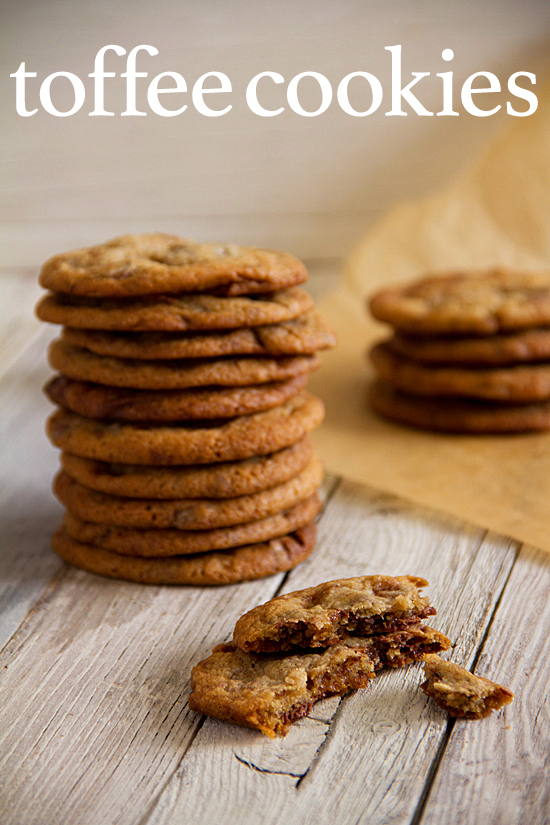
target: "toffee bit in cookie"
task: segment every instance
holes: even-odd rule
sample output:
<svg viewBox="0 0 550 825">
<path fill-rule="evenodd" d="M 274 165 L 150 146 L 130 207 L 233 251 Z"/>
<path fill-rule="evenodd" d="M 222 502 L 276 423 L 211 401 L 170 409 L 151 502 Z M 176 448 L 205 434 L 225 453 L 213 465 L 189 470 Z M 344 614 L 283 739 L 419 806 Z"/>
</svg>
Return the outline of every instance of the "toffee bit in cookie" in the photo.
<svg viewBox="0 0 550 825">
<path fill-rule="evenodd" d="M 424 672 L 427 678 L 420 686 L 422 690 L 453 717 L 472 719 L 480 719 L 489 716 L 492 712 L 512 702 L 514 695 L 510 690 L 488 679 L 476 675 L 461 667 L 434 654 L 425 656 Z"/>
<path fill-rule="evenodd" d="M 245 651 L 270 652 L 301 647 L 313 648 L 330 646 L 350 636 L 362 636 L 401 630 L 436 612 L 419 590 L 429 584 L 424 579 L 413 576 L 396 577 L 377 575 L 331 581 L 275 598 L 251 610 L 238 620 L 233 637 L 234 644 Z"/>
<path fill-rule="evenodd" d="M 417 660 L 426 652 L 445 649 L 450 645 L 449 640 L 436 630 L 418 625 L 407 630 L 363 638 L 351 637 L 321 652 L 310 651 L 288 656 L 248 654 L 232 644 L 218 645 L 209 657 L 196 665 L 192 673 L 192 691 L 188 703 L 192 710 L 236 724 L 256 729 L 273 738 L 276 734 L 285 735 L 294 721 L 308 714 L 313 704 L 319 699 L 366 686 L 380 668 L 387 666 L 402 666 Z"/>
</svg>

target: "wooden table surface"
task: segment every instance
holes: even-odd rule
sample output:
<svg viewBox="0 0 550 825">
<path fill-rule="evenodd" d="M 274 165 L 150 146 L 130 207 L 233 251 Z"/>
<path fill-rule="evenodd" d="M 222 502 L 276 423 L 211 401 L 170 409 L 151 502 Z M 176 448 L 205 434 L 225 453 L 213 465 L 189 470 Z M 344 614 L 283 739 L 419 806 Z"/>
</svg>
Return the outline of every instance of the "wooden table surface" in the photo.
<svg viewBox="0 0 550 825">
<path fill-rule="evenodd" d="M 34 272 L 16 272 L 1 280 L 2 315 L 9 321 L 0 334 L 5 359 L 0 391 L 2 439 L 2 574 L 0 578 L 0 639 L 3 647 L 0 674 L 0 821 L 5 825 L 161 825 L 216 823 L 285 823 L 410 825 L 541 823 L 550 821 L 550 786 L 545 770 L 549 761 L 550 557 L 536 549 L 340 478 L 327 478 L 317 547 L 312 557 L 291 573 L 241 585 L 215 588 L 147 587 L 103 579 L 66 566 L 49 550 L 49 538 L 62 512 L 49 489 L 58 461 L 42 430 L 50 407 L 39 391 L 48 373 L 43 352 L 53 332 L 31 320 L 30 309 L 37 295 Z M 452 638 L 452 660 L 510 687 L 517 695 L 511 706 L 481 722 L 452 721 L 419 690 L 423 670 L 418 665 L 382 673 L 367 689 L 317 703 L 309 717 L 295 724 L 286 738 L 270 740 L 259 733 L 195 715 L 187 706 L 191 667 L 231 635 L 235 620 L 250 607 L 273 596 L 330 579 L 369 573 L 417 574 L 430 580 L 429 596 L 439 611 L 431 623 Z"/>
</svg>

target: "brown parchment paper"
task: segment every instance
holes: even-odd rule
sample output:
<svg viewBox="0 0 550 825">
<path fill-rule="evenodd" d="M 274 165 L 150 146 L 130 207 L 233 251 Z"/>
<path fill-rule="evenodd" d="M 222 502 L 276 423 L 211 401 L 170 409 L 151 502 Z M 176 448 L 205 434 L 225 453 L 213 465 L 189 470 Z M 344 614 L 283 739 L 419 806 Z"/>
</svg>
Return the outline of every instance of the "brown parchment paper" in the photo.
<svg viewBox="0 0 550 825">
<path fill-rule="evenodd" d="M 327 410 L 325 424 L 313 435 L 327 470 L 438 509 L 550 551 L 550 433 L 497 436 L 464 436 L 421 432 L 382 421 L 369 410 L 366 400 L 367 382 L 373 375 L 364 354 L 367 346 L 389 330 L 367 316 L 364 298 L 383 284 L 453 267 L 477 267 L 499 263 L 517 267 L 550 268 L 550 86 L 539 93 L 539 108 L 534 115 L 514 121 L 463 177 L 432 197 L 396 207 L 373 228 L 347 261 L 340 290 L 321 303 L 320 310 L 333 323 L 339 338 L 338 348 L 323 356 L 324 366 L 312 379 L 310 388 L 324 399 Z"/>
</svg>

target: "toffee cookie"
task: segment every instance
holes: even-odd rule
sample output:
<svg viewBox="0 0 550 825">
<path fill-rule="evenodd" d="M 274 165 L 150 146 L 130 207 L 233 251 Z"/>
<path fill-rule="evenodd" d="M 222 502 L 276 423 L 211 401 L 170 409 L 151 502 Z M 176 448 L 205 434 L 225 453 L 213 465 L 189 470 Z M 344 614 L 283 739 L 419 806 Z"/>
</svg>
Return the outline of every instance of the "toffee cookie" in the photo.
<svg viewBox="0 0 550 825">
<path fill-rule="evenodd" d="M 284 380 L 312 371 L 321 365 L 315 355 L 254 358 L 256 357 L 151 361 L 141 361 L 100 356 L 82 348 L 74 347 L 61 340 L 55 340 L 49 348 L 49 364 L 64 375 L 75 380 L 102 384 L 112 387 L 122 387 L 143 390 L 170 390 L 204 386 L 212 387 L 223 386 L 246 386 Z"/>
<path fill-rule="evenodd" d="M 472 719 L 480 719 L 488 716 L 495 710 L 499 709 L 513 701 L 514 694 L 506 688 L 488 679 L 476 675 L 461 667 L 434 654 L 425 656 L 424 672 L 427 678 L 420 686 L 422 690 L 453 717 Z"/>
<path fill-rule="evenodd" d="M 270 540 L 298 530 L 311 523 L 320 512 L 321 502 L 317 495 L 313 495 L 307 500 L 284 512 L 268 518 L 246 524 L 200 531 L 169 529 L 165 530 L 155 529 L 146 530 L 123 528 L 83 521 L 69 512 L 65 514 L 64 523 L 67 533 L 77 541 L 86 544 L 91 544 L 122 555 L 149 558 L 176 556 L 220 550 Z"/>
<path fill-rule="evenodd" d="M 525 403 L 550 399 L 550 364 L 524 364 L 507 367 L 495 367 L 491 369 L 429 366 L 405 358 L 392 352 L 386 343 L 375 345 L 370 354 L 372 362 L 381 378 L 387 381 L 401 391 L 417 395 L 451 397 L 455 396 L 513 403 Z"/>
<path fill-rule="evenodd" d="M 387 382 L 379 380 L 370 385 L 369 398 L 371 407 L 380 415 L 398 423 L 423 429 L 452 433 L 491 434 L 518 433 L 550 429 L 550 402 L 519 405 L 508 404 L 504 405 L 474 400 L 454 400 L 415 396 L 398 391 Z"/>
<path fill-rule="evenodd" d="M 113 496 L 86 488 L 62 471 L 54 480 L 54 493 L 70 512 L 87 521 L 129 528 L 199 530 L 243 524 L 272 516 L 287 510 L 311 497 L 321 484 L 323 476 L 322 464 L 315 455 L 303 471 L 294 478 L 280 485 L 251 495 L 218 500 L 212 499 L 182 499 L 162 501 L 154 499 L 135 499 Z"/>
<path fill-rule="evenodd" d="M 174 467 L 153 467 L 145 465 L 113 464 L 80 457 L 62 451 L 61 464 L 67 474 L 88 488 L 113 495 L 137 498 L 173 499 L 188 498 L 206 498 L 225 499 L 243 495 L 250 495 L 283 483 L 301 472 L 313 455 L 313 447 L 309 437 L 305 436 L 299 442 L 278 452 L 230 463 Z"/>
<path fill-rule="evenodd" d="M 224 552 L 203 553 L 198 555 L 157 559 L 134 558 L 120 555 L 98 547 L 79 543 L 70 537 L 62 526 L 52 537 L 52 549 L 64 560 L 77 567 L 99 575 L 145 584 L 188 585 L 223 585 L 261 578 L 292 569 L 310 555 L 315 542 L 315 526 L 312 524 L 293 533 L 264 543 L 233 548 Z"/>
<path fill-rule="evenodd" d="M 111 423 L 90 419 L 62 410 L 55 412 L 48 421 L 47 432 L 54 445 L 75 455 L 112 463 L 134 463 L 161 466 L 223 462 L 269 454 L 294 444 L 322 422 L 324 411 L 323 404 L 318 398 L 304 391 L 282 405 L 266 411 L 222 421 L 180 423 L 169 426 L 157 426 Z"/>
<path fill-rule="evenodd" d="M 418 591 L 429 583 L 425 580 L 414 576 L 395 577 L 378 575 L 330 581 L 313 587 L 279 596 L 253 609 L 240 618 L 235 627 L 233 638 L 235 644 L 244 651 L 265 652 L 288 650 L 294 647 L 318 648 L 335 644 L 350 636 L 361 636 L 402 630 L 437 611 L 429 605 L 429 600 Z"/>
<path fill-rule="evenodd" d="M 362 638 L 350 637 L 321 652 L 309 652 L 286 656 L 249 654 L 231 644 L 218 645 L 210 656 L 194 667 L 191 679 L 192 692 L 189 698 L 189 706 L 192 710 L 236 724 L 256 729 L 273 738 L 276 734 L 285 735 L 293 722 L 306 715 L 316 701 L 327 696 L 346 693 L 350 690 L 365 687 L 383 666 L 403 666 L 419 659 L 426 652 L 445 649 L 450 645 L 448 639 L 437 631 L 418 625 L 405 630 Z"/>
<path fill-rule="evenodd" d="M 525 362 L 550 361 L 550 329 L 530 329 L 516 333 L 495 335 L 484 337 L 425 337 L 406 335 L 397 333 L 386 342 L 391 350 L 399 355 L 428 364 L 435 364 L 485 366 L 498 366 Z"/>
<path fill-rule="evenodd" d="M 68 327 L 63 330 L 63 340 L 74 346 L 84 348 L 101 355 L 142 360 L 222 357 L 234 355 L 294 355 L 313 354 L 319 350 L 335 346 L 335 336 L 328 324 L 313 310 L 284 323 L 232 330 L 199 333 L 195 332 L 172 333 L 168 332 L 142 332 L 130 333 L 80 329 Z"/>
<path fill-rule="evenodd" d="M 306 386 L 308 375 L 304 373 L 289 380 L 244 387 L 192 389 L 160 391 L 148 391 L 118 388 L 78 381 L 59 376 L 51 380 L 44 389 L 49 398 L 59 406 L 85 417 L 125 421 L 169 422 L 173 421 L 218 418 L 231 418 L 272 408 L 281 404 L 293 397 Z"/>
<path fill-rule="evenodd" d="M 207 294 L 170 296 L 166 295 L 114 300 L 88 298 L 59 293 L 46 295 L 37 305 L 36 314 L 41 320 L 77 328 L 112 331 L 168 331 L 236 329 L 285 322 L 313 309 L 313 302 L 309 294 L 298 286 L 255 296 L 226 297 Z"/>
<path fill-rule="evenodd" d="M 370 310 L 376 319 L 387 322 L 401 331 L 416 334 L 475 334 L 484 335 L 524 329 L 550 324 L 550 272 L 522 272 L 500 269 L 484 271 L 431 276 L 405 285 L 381 290 L 370 300 Z"/>
<path fill-rule="evenodd" d="M 307 271 L 301 261 L 287 253 L 227 243 L 200 243 L 167 233 L 122 235 L 100 245 L 74 250 L 54 256 L 43 265 L 39 279 L 42 286 L 55 292 L 98 297 L 123 297 L 167 293 L 216 291 L 221 294 L 235 295 L 267 292 L 301 283 L 307 279 Z"/>
</svg>

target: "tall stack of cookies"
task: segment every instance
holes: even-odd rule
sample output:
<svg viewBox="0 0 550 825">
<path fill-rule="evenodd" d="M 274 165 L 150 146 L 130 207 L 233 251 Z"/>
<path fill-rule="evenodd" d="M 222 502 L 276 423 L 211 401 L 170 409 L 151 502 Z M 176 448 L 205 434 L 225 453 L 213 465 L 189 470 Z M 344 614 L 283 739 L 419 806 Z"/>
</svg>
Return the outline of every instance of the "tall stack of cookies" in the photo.
<svg viewBox="0 0 550 825">
<path fill-rule="evenodd" d="M 51 541 L 54 550 L 69 563 L 97 574 L 145 583 L 186 584 L 225 584 L 261 577 L 291 569 L 309 555 L 314 546 L 322 468 L 308 435 L 323 419 L 323 403 L 304 389 L 310 372 L 319 366 L 317 351 L 335 344 L 333 333 L 315 311 L 310 295 L 298 286 L 308 277 L 304 265 L 289 254 L 229 244 L 203 244 L 165 234 L 127 235 L 104 244 L 55 256 L 43 265 L 39 282 L 51 292 L 37 306 L 40 319 L 64 325 L 62 337 L 51 345 L 49 364 L 60 373 L 45 387 L 49 398 L 60 407 L 48 421 L 48 435 L 61 452 L 62 469 L 54 483 L 54 491 L 66 508 L 64 522 Z"/>
<path fill-rule="evenodd" d="M 394 326 L 394 334 L 371 350 L 370 357 L 380 378 L 371 386 L 370 401 L 373 408 L 381 415 L 397 422 L 426 429 L 461 433 L 508 433 L 550 429 L 550 272 L 529 273 L 497 269 L 485 271 L 433 276 L 399 287 L 383 289 L 371 299 L 370 308 L 374 317 Z"/>
</svg>

